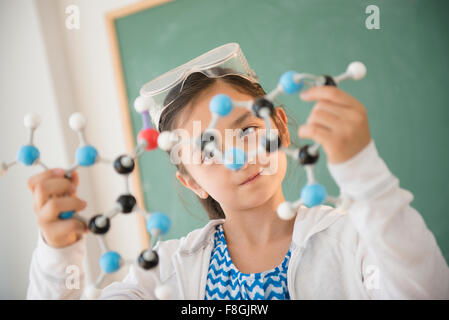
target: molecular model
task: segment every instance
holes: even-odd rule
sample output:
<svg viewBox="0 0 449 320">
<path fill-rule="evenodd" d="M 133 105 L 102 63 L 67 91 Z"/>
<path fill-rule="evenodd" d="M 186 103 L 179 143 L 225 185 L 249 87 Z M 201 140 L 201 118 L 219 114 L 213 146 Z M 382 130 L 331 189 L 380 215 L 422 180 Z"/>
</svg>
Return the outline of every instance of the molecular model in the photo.
<svg viewBox="0 0 449 320">
<path fill-rule="evenodd" d="M 366 75 L 366 66 L 360 62 L 353 62 L 348 66 L 346 71 L 340 75 L 333 77 L 327 75 L 319 76 L 291 71 L 286 72 L 282 75 L 276 88 L 267 95 L 248 101 L 234 101 L 229 96 L 222 94 L 215 95 L 208 104 L 212 116 L 208 128 L 198 137 L 183 141 L 172 132 L 168 131 L 161 132 L 158 138 L 159 147 L 163 150 L 168 151 L 177 143 L 185 143 L 197 148 L 204 158 L 213 158 L 217 163 L 221 163 L 231 170 L 238 170 L 243 167 L 248 158 L 260 153 L 269 153 L 281 150 L 305 167 L 307 178 L 307 184 L 303 187 L 299 199 L 293 202 L 285 202 L 280 204 L 277 209 L 278 216 L 286 220 L 291 219 L 295 216 L 300 204 L 310 208 L 327 202 L 336 206 L 338 210 L 344 212 L 350 204 L 350 200 L 343 196 L 335 197 L 328 196 L 324 186 L 316 182 L 313 169 L 319 158 L 319 144 L 305 145 L 298 149 L 282 147 L 280 138 L 271 128 L 270 118 L 274 112 L 273 100 L 281 93 L 292 94 L 298 93 L 305 85 L 313 86 L 328 85 L 335 86 L 342 81 L 347 79 L 360 80 Z M 247 109 L 259 118 L 264 120 L 266 132 L 259 141 L 258 147 L 247 154 L 240 148 L 229 148 L 222 153 L 217 144 L 218 139 L 213 130 L 220 118 L 228 116 L 234 107 L 242 107 Z M 145 100 L 146 96 L 141 96 L 136 100 L 135 109 L 142 114 L 148 113 L 151 103 L 151 99 Z"/>
<path fill-rule="evenodd" d="M 153 249 L 154 244 L 159 240 L 161 235 L 167 234 L 171 224 L 169 217 L 163 213 L 159 212 L 148 213 L 137 205 L 135 197 L 129 192 L 129 174 L 133 172 L 136 159 L 146 151 L 154 150 L 157 146 L 158 132 L 145 122 L 145 127 L 139 132 L 137 145 L 131 153 L 118 156 L 113 162 L 100 157 L 96 149 L 87 143 L 83 132 L 86 125 L 86 118 L 81 113 L 75 113 L 70 116 L 69 123 L 70 127 L 78 133 L 80 144 L 76 151 L 74 165 L 65 171 L 64 177 L 70 180 L 71 172 L 80 167 L 89 167 L 100 162 L 112 163 L 114 170 L 125 178 L 125 192 L 118 197 L 112 209 L 103 214 L 98 214 L 88 220 L 74 211 L 61 212 L 58 219 L 77 219 L 88 226 L 91 232 L 98 238 L 102 252 L 99 263 L 101 272 L 94 284 L 89 284 L 84 292 L 84 297 L 92 299 L 97 297 L 100 293 L 100 285 L 107 275 L 116 272 L 123 266 L 132 262 L 122 258 L 118 252 L 109 249 L 104 238 L 111 226 L 111 219 L 119 213 L 128 214 L 134 212 L 138 212 L 145 218 L 147 231 L 151 234 L 149 247 L 141 252 L 137 260 L 138 265 L 145 270 L 154 269 L 158 264 L 158 255 Z M 1 162 L 0 175 L 4 175 L 9 168 L 19 163 L 29 166 L 34 165 L 39 165 L 47 171 L 48 167 L 40 160 L 40 153 L 38 149 L 33 143 L 34 132 L 40 124 L 40 117 L 35 114 L 27 114 L 24 119 L 25 126 L 29 131 L 28 143 L 20 148 L 14 161 L 7 163 Z M 157 286 L 154 293 L 158 299 L 168 299 L 171 294 L 171 288 L 161 283 L 153 273 Z"/>
<path fill-rule="evenodd" d="M 286 72 L 282 75 L 276 88 L 267 95 L 248 101 L 233 101 L 228 95 L 218 94 L 212 98 L 209 105 L 212 117 L 208 127 L 200 136 L 184 141 L 173 132 L 165 131 L 160 133 L 151 126 L 149 111 L 152 100 L 142 95 L 136 98 L 134 105 L 135 110 L 141 114 L 143 126 L 137 137 L 137 144 L 131 154 L 120 155 L 113 162 L 100 157 L 96 149 L 87 143 L 83 131 L 86 125 L 86 119 L 79 113 L 72 114 L 69 120 L 69 126 L 79 134 L 80 144 L 75 153 L 76 163 L 65 171 L 65 177 L 69 179 L 72 171 L 79 167 L 88 167 L 100 162 L 113 163 L 114 170 L 125 177 L 125 192 L 119 196 L 112 209 L 103 214 L 94 215 L 89 221 L 74 211 L 60 212 L 59 219 L 74 218 L 88 225 L 89 229 L 98 237 L 102 251 L 100 262 L 101 273 L 95 283 L 86 287 L 85 296 L 92 299 L 98 296 L 100 284 L 108 274 L 116 272 L 127 263 L 117 252 L 109 249 L 103 237 L 110 229 L 112 217 L 120 213 L 126 214 L 137 212 L 144 216 L 150 237 L 149 247 L 140 254 L 137 260 L 138 265 L 145 270 L 153 271 L 159 260 L 157 253 L 153 249 L 155 243 L 169 230 L 171 222 L 167 215 L 160 212 L 148 213 L 137 205 L 135 197 L 129 193 L 128 175 L 133 171 L 136 159 L 145 152 L 158 148 L 164 151 L 169 151 L 178 143 L 187 143 L 198 149 L 204 157 L 219 160 L 230 170 L 241 170 L 248 158 L 260 153 L 271 153 L 281 150 L 304 166 L 307 176 L 307 184 L 303 187 L 299 199 L 293 202 L 283 202 L 277 209 L 278 216 L 283 219 L 292 219 L 301 204 L 310 208 L 326 202 L 334 204 L 340 210 L 344 210 L 350 204 L 344 196 L 334 197 L 328 196 L 325 187 L 316 182 L 313 169 L 319 158 L 319 144 L 308 145 L 295 149 L 282 147 L 280 139 L 271 127 L 270 117 L 274 114 L 273 100 L 281 93 L 292 94 L 298 93 L 305 85 L 335 85 L 346 79 L 360 80 L 366 75 L 366 67 L 360 62 L 352 62 L 340 76 L 332 77 L 327 75 L 319 76 L 291 71 Z M 229 148 L 223 154 L 217 145 L 217 136 L 213 130 L 221 117 L 227 117 L 234 107 L 242 107 L 248 109 L 256 116 L 263 119 L 266 127 L 266 132 L 259 141 L 258 148 L 247 155 L 241 148 Z M 18 150 L 16 159 L 10 163 L 1 163 L 0 174 L 5 174 L 8 169 L 19 162 L 27 166 L 38 165 L 47 170 L 47 166 L 40 160 L 40 153 L 33 143 L 34 132 L 40 123 L 39 116 L 31 114 L 26 116 L 24 120 L 25 127 L 29 129 L 29 142 Z M 168 285 L 161 283 L 153 272 L 156 284 L 155 295 L 158 299 L 168 299 L 171 295 L 171 289 Z"/>
</svg>

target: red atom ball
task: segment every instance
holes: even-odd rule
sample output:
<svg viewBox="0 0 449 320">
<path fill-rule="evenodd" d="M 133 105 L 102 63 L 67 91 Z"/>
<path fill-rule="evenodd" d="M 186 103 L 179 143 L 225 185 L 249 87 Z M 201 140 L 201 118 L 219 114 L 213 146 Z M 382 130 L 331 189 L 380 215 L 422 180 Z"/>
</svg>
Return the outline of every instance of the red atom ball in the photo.
<svg viewBox="0 0 449 320">
<path fill-rule="evenodd" d="M 157 142 L 159 133 L 158 131 L 152 128 L 148 128 L 140 131 L 138 135 L 138 141 L 142 140 L 146 140 L 147 145 L 145 149 L 148 151 L 152 150 L 156 148 L 157 148 L 158 144 Z"/>
</svg>

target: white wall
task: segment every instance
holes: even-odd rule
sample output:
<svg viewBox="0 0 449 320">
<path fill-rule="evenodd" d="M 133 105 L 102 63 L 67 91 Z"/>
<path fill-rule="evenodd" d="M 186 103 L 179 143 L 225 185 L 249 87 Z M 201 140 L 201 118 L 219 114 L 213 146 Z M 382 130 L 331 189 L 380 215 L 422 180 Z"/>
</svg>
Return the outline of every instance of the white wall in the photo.
<svg viewBox="0 0 449 320">
<path fill-rule="evenodd" d="M 132 3 L 136 0 L 34 0 L 2 0 L 0 4 L 0 71 L 0 162 L 13 160 L 18 149 L 26 140 L 26 132 L 23 126 L 23 115 L 33 110 L 41 115 L 42 123 L 35 136 L 35 141 L 41 152 L 41 159 L 51 167 L 67 167 L 71 165 L 77 144 L 76 134 L 69 129 L 67 121 L 70 114 L 78 110 L 88 117 L 87 140 L 97 148 L 102 156 L 112 160 L 126 150 L 105 23 L 105 13 Z M 32 196 L 26 186 L 27 177 L 40 171 L 37 167 L 16 166 L 10 169 L 6 176 L 0 178 L 0 254 L 0 299 L 21 299 L 25 297 L 28 280 L 28 270 L 32 251 L 36 244 L 37 228 L 32 205 Z M 87 209 L 82 214 L 88 217 L 111 208 L 115 200 L 123 190 L 123 181 L 110 166 L 100 164 L 93 167 L 79 169 L 80 179 L 79 196 L 88 202 Z M 135 259 L 141 248 L 135 215 L 114 217 L 112 229 L 107 236 L 108 245 L 128 259 Z M 65 26 L 65 7 L 74 4 L 80 8 L 80 30 L 68 30 Z M 96 276 L 99 250 L 95 238 L 88 235 L 89 266 L 88 271 Z M 121 278 L 126 272 L 125 268 L 114 279 Z"/>
</svg>

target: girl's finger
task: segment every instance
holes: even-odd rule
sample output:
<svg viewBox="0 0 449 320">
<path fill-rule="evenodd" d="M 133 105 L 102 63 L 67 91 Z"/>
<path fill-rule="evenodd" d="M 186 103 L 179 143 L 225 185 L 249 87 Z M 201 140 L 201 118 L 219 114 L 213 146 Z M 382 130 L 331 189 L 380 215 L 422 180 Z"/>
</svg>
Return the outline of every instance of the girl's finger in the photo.
<svg viewBox="0 0 449 320">
<path fill-rule="evenodd" d="M 43 172 L 35 175 L 29 178 L 28 181 L 27 185 L 31 192 L 34 192 L 34 190 L 37 184 L 44 180 L 54 177 L 63 177 L 64 175 L 64 170 L 59 168 L 55 169 L 50 169 Z"/>
<path fill-rule="evenodd" d="M 58 220 L 59 214 L 66 211 L 81 211 L 86 207 L 87 203 L 79 198 L 72 196 L 67 197 L 53 197 L 46 202 L 38 214 L 38 218 L 42 223 Z"/>
<path fill-rule="evenodd" d="M 315 108 L 311 113 L 308 118 L 306 123 L 309 124 L 318 124 L 322 126 L 327 128 L 335 133 L 335 129 L 341 127 L 341 123 L 345 121 L 342 119 L 334 113 L 322 108 Z"/>
<path fill-rule="evenodd" d="M 47 239 L 52 242 L 61 243 L 66 242 L 73 243 L 76 241 L 84 234 L 89 230 L 87 226 L 75 219 L 68 219 L 66 220 L 58 220 L 47 224 L 44 228 L 50 230 L 51 228 L 51 239 Z"/>
<path fill-rule="evenodd" d="M 63 178 L 52 178 L 41 181 L 36 185 L 34 193 L 34 198 L 35 210 L 39 210 L 51 196 L 61 196 L 65 194 L 70 194 L 75 191 L 76 186 L 67 179 Z"/>
<path fill-rule="evenodd" d="M 335 128 L 347 125 L 356 124 L 363 120 L 364 115 L 357 110 L 352 109 L 324 100 L 320 100 L 322 101 L 317 102 L 313 108 L 308 120 L 315 121 L 330 128 Z"/>
<path fill-rule="evenodd" d="M 76 171 L 72 171 L 70 176 L 69 179 L 72 183 L 73 185 L 74 183 L 75 187 L 77 187 L 79 182 L 79 177 L 77 172 Z"/>
<path fill-rule="evenodd" d="M 307 139 L 311 139 L 323 145 L 327 144 L 326 143 L 332 139 L 332 135 L 333 135 L 332 131 L 328 128 L 316 123 L 310 123 L 312 124 L 307 124 L 300 127 L 298 131 L 298 135 L 302 138 Z"/>
<path fill-rule="evenodd" d="M 342 105 L 349 107 L 356 108 L 361 108 L 361 103 L 356 99 L 347 93 L 337 87 L 331 86 L 315 86 L 317 87 L 312 87 L 306 90 L 301 93 L 301 98 L 305 101 L 326 100 Z"/>
</svg>

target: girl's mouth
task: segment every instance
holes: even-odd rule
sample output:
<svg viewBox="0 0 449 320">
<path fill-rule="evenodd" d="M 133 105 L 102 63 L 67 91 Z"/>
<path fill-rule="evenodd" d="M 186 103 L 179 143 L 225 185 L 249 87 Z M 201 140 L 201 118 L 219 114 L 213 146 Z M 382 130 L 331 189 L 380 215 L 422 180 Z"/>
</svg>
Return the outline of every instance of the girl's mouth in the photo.
<svg viewBox="0 0 449 320">
<path fill-rule="evenodd" d="M 260 175 L 261 171 L 260 171 L 254 175 L 250 177 L 242 183 L 241 182 L 240 186 L 249 184 L 255 181 Z"/>
</svg>

